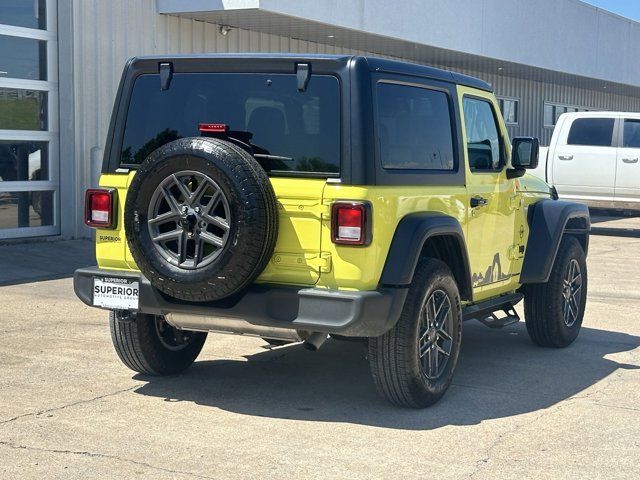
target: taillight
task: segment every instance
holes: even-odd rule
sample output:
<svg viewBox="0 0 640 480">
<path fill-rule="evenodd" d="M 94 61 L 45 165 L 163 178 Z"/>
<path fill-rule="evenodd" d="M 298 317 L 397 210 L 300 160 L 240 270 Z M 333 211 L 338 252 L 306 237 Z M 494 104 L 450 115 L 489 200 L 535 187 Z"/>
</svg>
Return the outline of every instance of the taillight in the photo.
<svg viewBox="0 0 640 480">
<path fill-rule="evenodd" d="M 369 203 L 361 202 L 335 202 L 332 207 L 332 241 L 337 244 L 352 245 L 368 245 L 371 241 L 371 223 L 370 214 L 371 208 Z"/>
<path fill-rule="evenodd" d="M 229 129 L 228 125 L 220 123 L 213 123 L 209 124 L 205 123 L 201 123 L 199 126 L 199 131 L 202 133 L 214 133 L 223 134 L 227 133 Z"/>
<path fill-rule="evenodd" d="M 115 228 L 115 220 L 116 202 L 117 198 L 115 189 L 90 189 L 86 191 L 85 200 L 85 209 L 84 218 L 85 224 L 91 227 L 109 229 Z"/>
</svg>

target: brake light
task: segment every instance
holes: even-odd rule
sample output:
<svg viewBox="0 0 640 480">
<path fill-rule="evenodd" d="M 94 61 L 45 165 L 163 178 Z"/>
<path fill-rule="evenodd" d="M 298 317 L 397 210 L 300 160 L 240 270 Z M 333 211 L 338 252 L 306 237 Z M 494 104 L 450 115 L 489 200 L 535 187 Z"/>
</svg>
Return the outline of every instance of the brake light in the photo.
<svg viewBox="0 0 640 480">
<path fill-rule="evenodd" d="M 337 244 L 354 245 L 368 245 L 370 242 L 370 227 L 369 218 L 370 204 L 362 202 L 335 202 L 332 207 L 332 241 Z"/>
<path fill-rule="evenodd" d="M 220 123 L 213 123 L 209 124 L 205 123 L 201 123 L 199 126 L 199 131 L 202 133 L 227 133 L 229 129 L 228 125 Z"/>
<path fill-rule="evenodd" d="M 115 220 L 114 216 L 116 200 L 116 191 L 113 189 L 90 189 L 86 191 L 85 200 L 85 211 L 84 216 L 85 224 L 94 228 L 101 228 L 110 229 L 115 228 Z"/>
</svg>

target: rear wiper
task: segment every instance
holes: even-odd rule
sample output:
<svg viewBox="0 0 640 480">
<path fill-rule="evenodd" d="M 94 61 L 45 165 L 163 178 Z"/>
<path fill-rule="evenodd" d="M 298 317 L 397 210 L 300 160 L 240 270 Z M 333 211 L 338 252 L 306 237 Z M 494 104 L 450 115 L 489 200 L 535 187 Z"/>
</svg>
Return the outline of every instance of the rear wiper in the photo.
<svg viewBox="0 0 640 480">
<path fill-rule="evenodd" d="M 275 160 L 286 161 L 290 161 L 288 162 L 294 161 L 294 159 L 290 157 L 281 156 L 266 154 L 264 154 L 257 153 L 253 156 L 258 159 Z"/>
</svg>

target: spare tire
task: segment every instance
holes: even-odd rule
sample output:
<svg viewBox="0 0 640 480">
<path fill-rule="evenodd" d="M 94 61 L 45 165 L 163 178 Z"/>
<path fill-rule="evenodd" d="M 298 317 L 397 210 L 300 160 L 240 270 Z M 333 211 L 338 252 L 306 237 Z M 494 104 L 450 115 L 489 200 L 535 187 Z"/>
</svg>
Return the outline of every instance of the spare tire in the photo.
<svg viewBox="0 0 640 480">
<path fill-rule="evenodd" d="M 177 299 L 201 302 L 219 300 L 236 294 L 250 283 L 262 272 L 273 253 L 277 237 L 278 215 L 275 194 L 265 171 L 249 153 L 227 141 L 211 138 L 184 138 L 165 144 L 150 154 L 141 164 L 128 190 L 125 206 L 124 219 L 127 242 L 134 260 L 141 271 L 158 290 Z"/>
</svg>

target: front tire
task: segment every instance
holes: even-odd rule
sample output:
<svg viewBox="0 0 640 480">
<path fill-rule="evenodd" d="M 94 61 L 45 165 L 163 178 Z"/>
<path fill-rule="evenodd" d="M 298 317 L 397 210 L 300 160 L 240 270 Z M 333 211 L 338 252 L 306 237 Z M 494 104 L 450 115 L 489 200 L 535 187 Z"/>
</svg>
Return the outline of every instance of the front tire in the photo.
<svg viewBox="0 0 640 480">
<path fill-rule="evenodd" d="M 394 404 L 405 407 L 422 408 L 432 405 L 442 397 L 450 385 L 457 362 L 461 343 L 462 318 L 459 291 L 451 271 L 446 264 L 438 260 L 429 258 L 423 261 L 416 270 L 401 316 L 394 328 L 382 336 L 369 339 L 368 355 L 373 378 L 379 392 Z"/>
<path fill-rule="evenodd" d="M 586 257 L 582 247 L 575 237 L 565 236 L 560 245 L 550 277 L 547 283 L 527 285 L 525 293 L 524 309 L 527 331 L 532 341 L 540 346 L 547 347 L 561 348 L 570 345 L 577 337 L 581 328 L 585 309 L 587 293 L 587 274 Z"/>
<path fill-rule="evenodd" d="M 169 375 L 181 372 L 188 368 L 195 360 L 202 349 L 207 336 L 207 333 L 179 330 L 171 326 L 160 316 L 138 313 L 126 318 L 112 311 L 109 318 L 112 341 L 120 360 L 130 369 L 140 373 L 157 376 Z"/>
</svg>

